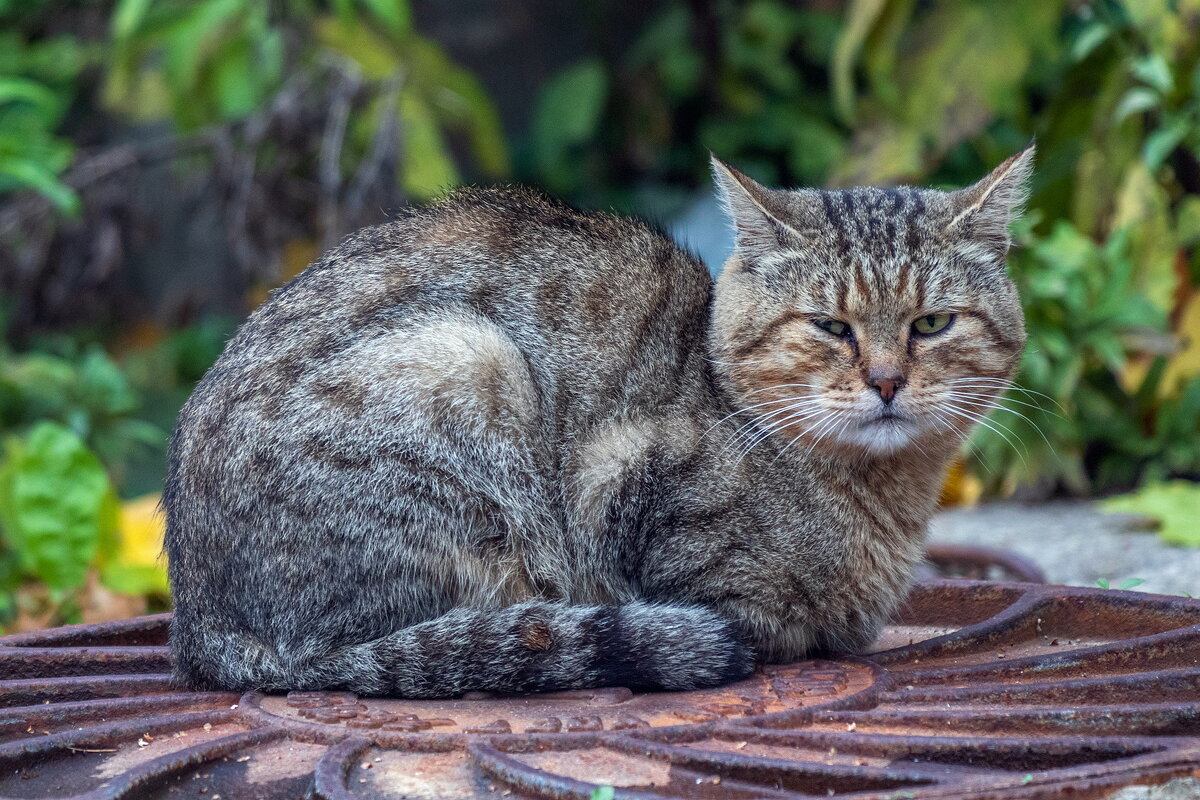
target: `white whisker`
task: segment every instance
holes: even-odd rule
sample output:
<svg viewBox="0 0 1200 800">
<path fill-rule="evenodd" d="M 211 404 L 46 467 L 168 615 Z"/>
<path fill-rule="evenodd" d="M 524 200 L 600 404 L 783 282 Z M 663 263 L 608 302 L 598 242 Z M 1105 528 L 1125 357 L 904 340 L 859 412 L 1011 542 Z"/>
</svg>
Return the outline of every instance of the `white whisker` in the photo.
<svg viewBox="0 0 1200 800">
<path fill-rule="evenodd" d="M 1011 447 L 1021 460 L 1023 466 L 1027 467 L 1024 455 L 1005 431 L 1015 434 L 1009 429 L 994 420 L 988 420 L 985 416 L 972 414 L 965 410 L 947 405 L 942 407 L 950 413 L 985 427 L 997 434 Z"/>
<path fill-rule="evenodd" d="M 808 407 L 796 409 L 788 409 L 793 412 L 788 416 L 774 421 L 751 432 L 748 436 L 740 437 L 742 444 L 749 444 L 746 448 L 747 453 L 773 433 L 798 422 L 807 419 L 820 413 L 820 409 L 813 410 Z"/>
<path fill-rule="evenodd" d="M 727 442 L 726 447 L 732 446 L 746 439 L 752 439 L 757 435 L 763 424 L 781 415 L 797 412 L 804 413 L 819 402 L 817 398 L 802 398 L 783 408 L 774 410 L 768 413 L 760 415 L 746 422 L 738 428 Z M 779 421 L 775 421 L 767 425 L 767 434 Z"/>
<path fill-rule="evenodd" d="M 755 394 L 776 389 L 796 387 L 819 389 L 824 389 L 825 387 L 820 385 L 805 383 L 787 383 L 761 388 L 749 393 L 751 394 Z"/>
<path fill-rule="evenodd" d="M 769 400 L 739 409 L 727 415 L 719 420 L 715 423 L 700 436 L 703 437 L 729 419 L 740 414 L 746 413 L 753 409 L 761 407 L 775 404 L 796 402 L 814 398 L 816 396 L 806 396 L 802 397 L 797 397 Z"/>
</svg>

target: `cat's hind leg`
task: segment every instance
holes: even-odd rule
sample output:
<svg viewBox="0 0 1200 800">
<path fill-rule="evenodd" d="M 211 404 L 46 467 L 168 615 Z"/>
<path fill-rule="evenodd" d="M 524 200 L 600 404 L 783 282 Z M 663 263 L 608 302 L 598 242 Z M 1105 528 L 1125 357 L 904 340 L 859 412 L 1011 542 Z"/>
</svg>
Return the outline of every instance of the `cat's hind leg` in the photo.
<svg viewBox="0 0 1200 800">
<path fill-rule="evenodd" d="M 177 609 L 172 637 L 179 677 L 189 684 L 216 688 L 297 687 L 332 653 L 378 639 L 459 608 L 497 608 L 550 594 L 561 527 L 550 492 L 540 434 L 537 392 L 523 355 L 499 327 L 469 312 L 446 312 L 405 320 L 322 356 L 310 350 L 280 351 L 275 363 L 304 365 L 289 371 L 270 363 L 232 385 L 211 387 L 181 424 L 168 507 L 171 570 Z M 241 400 L 239 390 L 248 385 L 259 387 Z"/>
</svg>

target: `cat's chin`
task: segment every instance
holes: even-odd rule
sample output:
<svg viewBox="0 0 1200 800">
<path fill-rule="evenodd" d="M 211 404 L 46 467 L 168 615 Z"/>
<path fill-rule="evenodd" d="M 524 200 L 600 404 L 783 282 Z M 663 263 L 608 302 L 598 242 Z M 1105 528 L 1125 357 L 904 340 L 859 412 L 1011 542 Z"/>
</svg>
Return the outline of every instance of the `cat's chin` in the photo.
<svg viewBox="0 0 1200 800">
<path fill-rule="evenodd" d="M 917 423 L 909 419 L 895 416 L 881 416 L 863 422 L 859 425 L 849 426 L 837 436 L 841 443 L 873 454 L 884 455 L 891 454 L 912 446 L 920 431 Z"/>
</svg>

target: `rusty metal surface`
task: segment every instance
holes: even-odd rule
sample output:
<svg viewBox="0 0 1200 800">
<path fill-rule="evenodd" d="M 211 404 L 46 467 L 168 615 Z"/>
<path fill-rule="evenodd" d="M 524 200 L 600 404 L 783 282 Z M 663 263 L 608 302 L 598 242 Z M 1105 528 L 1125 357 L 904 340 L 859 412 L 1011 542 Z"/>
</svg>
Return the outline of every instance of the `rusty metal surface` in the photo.
<svg viewBox="0 0 1200 800">
<path fill-rule="evenodd" d="M 0 797 L 173 798 L 588 798 L 597 785 L 615 786 L 617 797 L 1038 798 L 1099 798 L 1129 783 L 1156 783 L 1200 773 L 1200 602 L 1180 598 L 1030 584 L 946 580 L 921 583 L 871 654 L 765 667 L 745 682 L 704 692 L 636 694 L 620 688 L 515 698 L 480 697 L 441 702 L 370 699 L 339 692 L 268 696 L 181 692 L 168 682 L 167 615 L 102 625 L 76 627 L 0 638 Z"/>
<path fill-rule="evenodd" d="M 956 578 L 1044 583 L 1046 579 L 1041 569 L 1030 560 L 1012 551 L 980 546 L 943 544 L 930 546 L 927 552 L 927 557 L 932 573 L 926 577 Z"/>
</svg>

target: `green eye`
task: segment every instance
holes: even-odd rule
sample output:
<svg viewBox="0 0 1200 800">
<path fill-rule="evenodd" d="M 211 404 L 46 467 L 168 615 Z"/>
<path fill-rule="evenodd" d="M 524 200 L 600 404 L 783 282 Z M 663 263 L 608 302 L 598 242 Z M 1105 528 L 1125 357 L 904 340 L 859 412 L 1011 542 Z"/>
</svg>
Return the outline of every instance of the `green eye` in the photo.
<svg viewBox="0 0 1200 800">
<path fill-rule="evenodd" d="M 948 313 L 926 315 L 918 319 L 913 322 L 913 328 L 916 333 L 926 335 L 937 333 L 947 328 L 953 320 L 955 315 Z"/>
<path fill-rule="evenodd" d="M 850 332 L 850 326 L 842 321 L 834 320 L 819 320 L 814 323 L 824 330 L 836 336 L 842 337 L 847 336 Z"/>
</svg>

